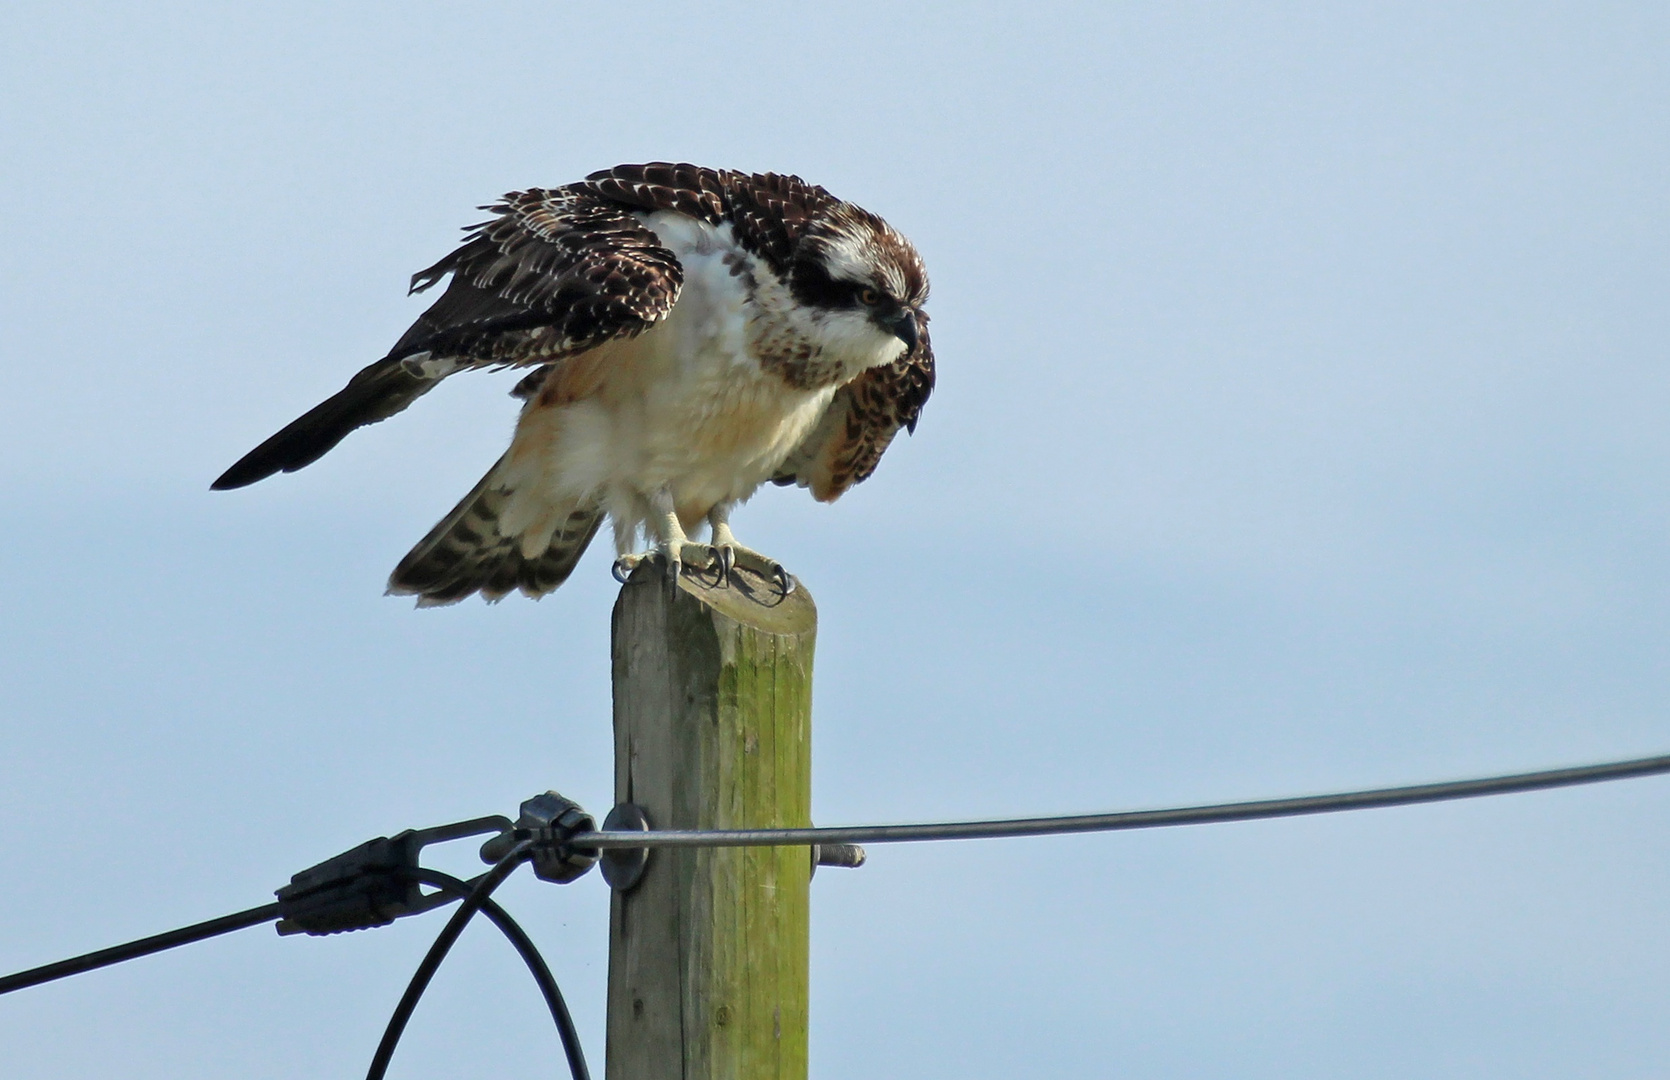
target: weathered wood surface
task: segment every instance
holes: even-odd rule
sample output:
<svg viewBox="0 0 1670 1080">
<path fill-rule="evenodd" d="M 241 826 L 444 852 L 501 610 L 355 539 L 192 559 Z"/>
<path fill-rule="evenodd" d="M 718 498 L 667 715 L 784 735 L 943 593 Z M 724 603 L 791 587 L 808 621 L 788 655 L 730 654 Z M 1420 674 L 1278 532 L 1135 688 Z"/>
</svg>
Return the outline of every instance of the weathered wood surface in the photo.
<svg viewBox="0 0 1670 1080">
<path fill-rule="evenodd" d="M 619 595 L 612 620 L 617 802 L 636 802 L 656 828 L 794 827 L 810 825 L 810 698 L 816 610 L 803 588 L 780 600 L 759 580 L 754 600 L 743 588 L 711 588 L 690 575 L 673 585 L 656 562 L 641 566 Z M 655 851 L 637 888 L 612 899 L 606 1077 L 610 1080 L 806 1080 L 810 853 L 803 848 L 669 849 Z"/>
</svg>

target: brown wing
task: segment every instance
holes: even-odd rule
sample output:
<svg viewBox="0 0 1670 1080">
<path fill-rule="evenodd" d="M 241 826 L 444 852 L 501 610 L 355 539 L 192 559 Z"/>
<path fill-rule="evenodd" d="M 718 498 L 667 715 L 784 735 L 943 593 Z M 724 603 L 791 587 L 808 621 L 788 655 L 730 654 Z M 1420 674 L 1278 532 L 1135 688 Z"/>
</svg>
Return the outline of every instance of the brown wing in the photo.
<svg viewBox="0 0 1670 1080">
<path fill-rule="evenodd" d="M 551 363 L 610 340 L 642 333 L 671 310 L 682 286 L 683 270 L 676 257 L 624 207 L 577 185 L 512 193 L 490 209 L 495 217 L 474 227 L 460 248 L 413 278 L 412 292 L 423 291 L 450 273 L 449 287 L 401 338 L 387 356 L 359 371 L 344 389 L 299 418 L 238 461 L 211 485 L 217 489 L 242 487 L 280 471 L 295 471 L 318 459 L 355 429 L 399 413 L 454 370 Z"/>
<path fill-rule="evenodd" d="M 592 174 L 579 186 L 617 203 L 643 210 L 672 210 L 715 224 L 729 220 L 741 245 L 766 260 L 780 275 L 786 271 L 800 239 L 819 221 L 826 219 L 843 204 L 821 186 L 810 184 L 796 176 L 771 173 L 746 174 L 732 170 L 716 170 L 685 163 L 658 162 L 638 165 L 624 165 Z"/>
<path fill-rule="evenodd" d="M 467 241 L 441 261 L 412 277 L 412 292 L 424 291 L 448 273 L 453 277 L 445 294 L 419 319 L 389 354 L 394 359 L 424 351 L 469 365 L 519 365 L 558 359 L 611 339 L 639 334 L 670 312 L 682 287 L 683 271 L 676 257 L 630 211 L 577 186 L 512 193 L 491 209 L 497 216 L 472 228 Z"/>
<path fill-rule="evenodd" d="M 900 428 L 913 432 L 922 408 L 934 388 L 935 370 L 926 314 L 917 314 L 919 340 L 916 348 L 890 365 L 871 369 L 838 390 L 817 426 L 783 464 L 772 480 L 781 485 L 795 484 L 809 489 L 818 501 L 832 501 L 872 474 Z"/>
</svg>

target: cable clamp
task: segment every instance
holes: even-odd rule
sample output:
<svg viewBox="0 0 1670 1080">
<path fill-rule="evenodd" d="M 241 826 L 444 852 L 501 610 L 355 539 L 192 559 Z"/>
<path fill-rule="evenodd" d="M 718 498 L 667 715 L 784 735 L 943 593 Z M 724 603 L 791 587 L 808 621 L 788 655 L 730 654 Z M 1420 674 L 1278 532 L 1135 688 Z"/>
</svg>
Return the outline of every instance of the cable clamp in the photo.
<svg viewBox="0 0 1670 1080">
<path fill-rule="evenodd" d="M 512 828 L 511 822 L 501 814 L 425 829 L 404 831 L 392 837 L 378 837 L 294 875 L 289 884 L 276 890 L 281 916 L 276 928 L 281 935 L 300 934 L 325 935 L 387 925 L 399 917 L 426 912 L 453 899 L 445 893 L 424 893 L 411 872 L 417 869 L 420 852 L 425 846 L 489 832 L 503 832 Z"/>
<path fill-rule="evenodd" d="M 480 852 L 483 862 L 494 864 L 507 855 L 516 844 L 531 839 L 535 844 L 531 857 L 535 875 L 543 880 L 561 884 L 576 880 L 590 870 L 599 860 L 596 849 L 575 847 L 568 842 L 575 834 L 596 832 L 596 821 L 576 803 L 553 790 L 523 801 L 517 822 L 500 835 L 483 844 Z"/>
</svg>

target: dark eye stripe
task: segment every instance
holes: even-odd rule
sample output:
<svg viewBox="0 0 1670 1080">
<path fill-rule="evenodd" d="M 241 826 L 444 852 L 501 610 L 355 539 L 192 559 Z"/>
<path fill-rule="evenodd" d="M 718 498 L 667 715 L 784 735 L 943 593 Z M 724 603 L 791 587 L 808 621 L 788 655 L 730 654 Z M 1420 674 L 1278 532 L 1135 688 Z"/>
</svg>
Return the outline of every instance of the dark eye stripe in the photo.
<svg viewBox="0 0 1670 1080">
<path fill-rule="evenodd" d="M 807 260 L 796 263 L 791 271 L 790 286 L 795 299 L 803 304 L 829 309 L 852 308 L 859 306 L 858 294 L 870 286 L 862 284 L 831 279 L 821 263 Z"/>
</svg>

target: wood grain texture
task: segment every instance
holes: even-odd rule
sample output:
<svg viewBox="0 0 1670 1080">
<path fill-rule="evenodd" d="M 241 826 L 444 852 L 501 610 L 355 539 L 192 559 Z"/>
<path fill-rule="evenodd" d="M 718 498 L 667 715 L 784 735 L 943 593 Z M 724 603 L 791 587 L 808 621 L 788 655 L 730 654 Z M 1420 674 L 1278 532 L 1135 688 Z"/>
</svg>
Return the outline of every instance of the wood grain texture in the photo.
<svg viewBox="0 0 1670 1080">
<path fill-rule="evenodd" d="M 793 827 L 810 825 L 810 702 L 816 611 L 804 588 L 772 607 L 757 602 L 740 588 L 708 589 L 691 576 L 669 584 L 659 564 L 645 563 L 622 590 L 613 614 L 613 660 L 617 801 L 639 803 L 657 828 Z M 606 1077 L 613 1080 L 803 1080 L 806 1076 L 810 858 L 806 848 L 668 849 L 654 852 L 638 887 L 612 898 Z"/>
</svg>

